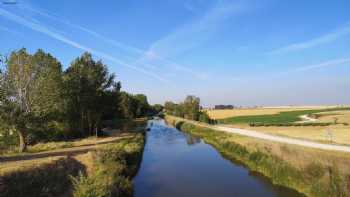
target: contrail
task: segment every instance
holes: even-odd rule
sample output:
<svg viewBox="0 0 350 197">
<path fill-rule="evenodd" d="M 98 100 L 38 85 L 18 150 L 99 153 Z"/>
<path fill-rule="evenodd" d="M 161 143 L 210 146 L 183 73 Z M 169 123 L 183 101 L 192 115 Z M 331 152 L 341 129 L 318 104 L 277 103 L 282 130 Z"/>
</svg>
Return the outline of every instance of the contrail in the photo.
<svg viewBox="0 0 350 197">
<path fill-rule="evenodd" d="M 94 31 L 76 24 L 61 19 L 44 11 L 39 10 L 31 7 L 29 6 L 21 5 L 21 7 L 35 13 L 57 21 L 66 25 L 80 30 L 104 41 L 105 42 L 109 43 L 114 46 L 130 52 L 135 53 L 139 55 L 144 55 L 149 51 L 141 49 L 128 45 L 112 39 L 107 38 L 104 36 Z M 204 78 L 197 72 L 192 70 L 187 67 L 176 63 L 159 56 L 160 55 L 155 55 L 155 59 L 156 58 L 161 61 L 166 65 L 170 65 L 170 67 L 172 67 L 180 71 L 186 72 L 198 78 Z M 150 67 L 144 63 L 137 61 L 137 63 L 147 67 Z"/>
<path fill-rule="evenodd" d="M 109 60 L 113 62 L 124 66 L 142 73 L 164 82 L 169 82 L 169 81 L 154 73 L 149 72 L 140 68 L 133 66 L 122 61 L 106 53 L 90 48 L 72 40 L 62 35 L 52 31 L 47 28 L 46 27 L 30 21 L 24 18 L 7 11 L 1 8 L 0 9 L 0 15 L 19 24 L 27 27 L 31 29 L 44 34 L 62 42 L 82 50 L 87 51 L 101 57 Z"/>
</svg>

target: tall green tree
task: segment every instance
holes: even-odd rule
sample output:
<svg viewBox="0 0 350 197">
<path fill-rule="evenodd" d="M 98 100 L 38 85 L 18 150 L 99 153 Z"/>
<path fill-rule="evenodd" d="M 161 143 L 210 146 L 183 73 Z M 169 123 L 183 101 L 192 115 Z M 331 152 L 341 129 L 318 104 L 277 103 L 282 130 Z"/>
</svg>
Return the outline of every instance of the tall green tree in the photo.
<svg viewBox="0 0 350 197">
<path fill-rule="evenodd" d="M 149 110 L 150 110 L 150 106 L 147 99 L 147 96 L 143 94 L 137 94 L 133 96 L 134 101 L 135 99 L 136 109 L 136 114 L 135 112 L 136 117 L 139 117 L 146 116 Z"/>
<path fill-rule="evenodd" d="M 122 117 L 126 119 L 132 119 L 136 117 L 137 103 L 135 99 L 134 99 L 132 95 L 126 92 L 121 92 L 120 96 L 119 109 L 121 116 Z"/>
<path fill-rule="evenodd" d="M 115 85 L 114 78 L 116 77 L 112 74 L 109 74 L 107 67 L 100 61 L 94 61 L 90 53 L 84 53 L 83 55 L 74 60 L 68 69 L 64 72 L 64 91 L 66 99 L 65 107 L 69 124 L 71 128 L 79 128 L 81 135 L 91 135 L 99 130 L 104 109 L 103 107 L 106 96 L 106 92 Z"/>
<path fill-rule="evenodd" d="M 59 97 L 61 65 L 56 59 L 40 50 L 33 56 L 27 53 L 26 49 L 20 49 L 20 50 L 12 52 L 1 74 L 1 88 L 0 117 L 3 123 L 7 125 L 8 128 L 17 131 L 19 138 L 19 151 L 22 152 L 26 150 L 27 140 L 27 135 L 30 130 L 34 130 L 40 125 L 42 126 L 49 121 L 51 115 L 58 109 Z"/>
</svg>

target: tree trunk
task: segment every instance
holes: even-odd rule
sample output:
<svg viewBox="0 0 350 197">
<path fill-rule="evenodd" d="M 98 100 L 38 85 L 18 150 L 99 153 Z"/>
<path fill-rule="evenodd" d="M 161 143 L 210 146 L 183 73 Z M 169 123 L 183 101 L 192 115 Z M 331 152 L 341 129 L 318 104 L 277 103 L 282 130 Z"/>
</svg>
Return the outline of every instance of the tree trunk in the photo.
<svg viewBox="0 0 350 197">
<path fill-rule="evenodd" d="M 95 132 L 96 138 L 98 138 L 98 130 L 99 130 L 97 126 L 96 125 Z"/>
<path fill-rule="evenodd" d="M 96 122 L 95 127 L 95 136 L 98 137 L 99 137 L 99 133 L 100 129 L 99 122 Z"/>
<path fill-rule="evenodd" d="M 88 130 L 88 132 L 90 136 L 93 136 L 93 128 L 91 118 L 91 114 L 89 110 L 87 113 Z"/>
<path fill-rule="evenodd" d="M 18 131 L 19 139 L 19 152 L 25 152 L 27 150 L 26 137 L 23 131 Z"/>
</svg>

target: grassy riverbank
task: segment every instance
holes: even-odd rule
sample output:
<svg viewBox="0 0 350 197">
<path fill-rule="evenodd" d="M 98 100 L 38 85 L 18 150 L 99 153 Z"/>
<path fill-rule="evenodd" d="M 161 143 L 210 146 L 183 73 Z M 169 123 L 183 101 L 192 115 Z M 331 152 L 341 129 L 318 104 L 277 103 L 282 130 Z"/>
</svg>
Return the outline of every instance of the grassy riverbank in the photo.
<svg viewBox="0 0 350 197">
<path fill-rule="evenodd" d="M 123 140 L 118 143 L 107 145 L 97 150 L 93 153 L 93 159 L 94 157 L 93 165 L 95 169 L 91 175 L 86 176 L 82 174 L 77 178 L 74 178 L 74 197 L 103 196 L 126 196 L 124 197 L 132 196 L 133 192 L 131 179 L 136 173 L 139 167 L 141 161 L 145 139 L 144 134 L 137 134 L 135 137 Z"/>
<path fill-rule="evenodd" d="M 12 154 L 0 157 L 0 196 L 34 197 L 41 196 L 77 196 L 81 197 L 96 196 L 132 196 L 132 185 L 131 180 L 138 170 L 142 156 L 145 139 L 145 135 L 144 131 L 147 123 L 146 119 L 135 120 L 135 124 L 126 126 L 121 129 L 116 129 L 112 131 L 113 136 L 96 138 L 89 138 L 66 142 L 52 142 L 39 144 L 29 147 L 32 153 L 20 154 Z"/>
<path fill-rule="evenodd" d="M 119 139 L 99 146 L 94 149 L 82 154 L 68 156 L 47 157 L 40 159 L 31 159 L 23 161 L 9 162 L 7 166 L 6 163 L 1 165 L 0 176 L 0 196 L 15 196 L 19 197 L 44 196 L 74 196 L 78 197 L 113 196 L 123 196 L 127 197 L 132 196 L 133 191 L 131 180 L 138 170 L 142 156 L 145 139 L 145 134 L 143 133 L 133 133 Z"/>
<path fill-rule="evenodd" d="M 349 172 L 350 164 L 350 155 L 336 152 L 330 152 L 271 142 L 217 131 L 199 126 L 178 118 L 167 116 L 166 121 L 184 131 L 200 137 L 213 146 L 223 155 L 230 160 L 240 161 L 253 171 L 258 172 L 270 178 L 273 183 L 295 189 L 309 196 L 325 197 L 332 196 L 350 196 L 350 176 Z"/>
</svg>

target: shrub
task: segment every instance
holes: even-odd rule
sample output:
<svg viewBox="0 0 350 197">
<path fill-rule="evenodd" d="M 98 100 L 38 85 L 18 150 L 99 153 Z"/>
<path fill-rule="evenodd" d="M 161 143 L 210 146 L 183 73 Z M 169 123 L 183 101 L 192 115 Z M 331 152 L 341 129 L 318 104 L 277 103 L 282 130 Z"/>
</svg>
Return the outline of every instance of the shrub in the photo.
<svg viewBox="0 0 350 197">
<path fill-rule="evenodd" d="M 209 116 L 206 112 L 200 112 L 199 117 L 199 121 L 202 122 L 207 123 L 211 123 L 211 120 Z"/>
</svg>

